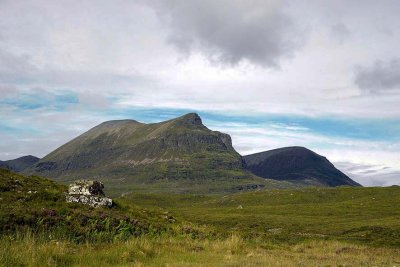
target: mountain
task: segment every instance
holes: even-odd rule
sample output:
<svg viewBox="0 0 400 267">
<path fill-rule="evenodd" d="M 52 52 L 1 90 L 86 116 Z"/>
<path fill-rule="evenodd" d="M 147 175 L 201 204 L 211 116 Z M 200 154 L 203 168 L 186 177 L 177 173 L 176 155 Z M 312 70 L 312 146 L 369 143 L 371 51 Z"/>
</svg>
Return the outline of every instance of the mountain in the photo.
<svg viewBox="0 0 400 267">
<path fill-rule="evenodd" d="M 25 173 L 50 177 L 65 183 L 81 178 L 101 180 L 106 184 L 109 189 L 108 194 L 115 195 L 133 191 L 210 193 L 217 192 L 228 192 L 259 188 L 267 186 L 274 187 L 285 187 L 291 185 L 271 180 L 265 180 L 256 176 L 245 170 L 242 158 L 234 149 L 229 135 L 208 129 L 197 114 L 191 113 L 178 118 L 158 123 L 146 124 L 133 120 L 119 120 L 105 122 L 93 128 L 47 155 Z"/>
<path fill-rule="evenodd" d="M 265 178 L 273 179 L 281 181 L 288 181 L 300 184 L 326 186 L 339 186 L 343 185 L 356 186 L 361 186 L 339 170 L 335 168 L 333 164 L 324 157 L 304 147 L 286 147 L 245 156 L 243 158 L 246 164 L 248 170 L 258 176 Z"/>
<path fill-rule="evenodd" d="M 40 159 L 34 156 L 30 155 L 26 156 L 24 156 L 16 159 L 4 161 L 0 161 L 0 168 L 3 168 L 11 170 L 16 172 L 20 172 L 30 167 L 39 161 Z"/>
</svg>

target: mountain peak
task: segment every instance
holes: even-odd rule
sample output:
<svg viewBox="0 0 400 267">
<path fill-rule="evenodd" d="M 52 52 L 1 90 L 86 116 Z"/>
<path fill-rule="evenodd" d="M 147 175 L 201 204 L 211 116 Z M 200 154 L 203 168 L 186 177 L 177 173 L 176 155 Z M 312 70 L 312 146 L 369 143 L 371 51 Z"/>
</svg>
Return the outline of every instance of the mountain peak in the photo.
<svg viewBox="0 0 400 267">
<path fill-rule="evenodd" d="M 200 116 L 196 113 L 189 113 L 187 114 L 182 116 L 175 119 L 179 124 L 184 125 L 190 125 L 203 126 L 202 120 Z"/>
</svg>

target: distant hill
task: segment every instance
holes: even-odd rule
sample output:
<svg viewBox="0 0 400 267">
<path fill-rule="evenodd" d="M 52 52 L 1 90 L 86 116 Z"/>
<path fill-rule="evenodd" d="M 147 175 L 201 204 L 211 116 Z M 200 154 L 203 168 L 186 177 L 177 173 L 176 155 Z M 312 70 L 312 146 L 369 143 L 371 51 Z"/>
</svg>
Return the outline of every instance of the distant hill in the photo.
<svg viewBox="0 0 400 267">
<path fill-rule="evenodd" d="M 191 113 L 178 118 L 158 123 L 146 124 L 133 120 L 121 120 L 105 122 L 93 128 L 47 155 L 24 173 L 50 177 L 62 182 L 68 182 L 81 178 L 97 179 L 107 183 L 110 193 L 115 195 L 132 191 L 209 193 L 218 192 L 230 192 L 267 187 L 287 187 L 291 184 L 262 179 L 245 170 L 242 158 L 234 149 L 229 135 L 208 129 L 197 114 Z"/>
<path fill-rule="evenodd" d="M 300 184 L 326 186 L 339 186 L 343 185 L 356 186 L 361 186 L 339 170 L 335 168 L 335 166 L 324 157 L 304 147 L 286 147 L 245 156 L 243 158 L 246 164 L 246 168 L 256 175 L 265 178 L 273 179 L 281 181 L 288 181 Z"/>
<path fill-rule="evenodd" d="M 39 161 L 40 159 L 34 156 L 30 155 L 26 156 L 24 156 L 16 159 L 4 161 L 0 161 L 0 168 L 8 169 L 16 172 L 20 172 L 33 165 Z"/>
</svg>

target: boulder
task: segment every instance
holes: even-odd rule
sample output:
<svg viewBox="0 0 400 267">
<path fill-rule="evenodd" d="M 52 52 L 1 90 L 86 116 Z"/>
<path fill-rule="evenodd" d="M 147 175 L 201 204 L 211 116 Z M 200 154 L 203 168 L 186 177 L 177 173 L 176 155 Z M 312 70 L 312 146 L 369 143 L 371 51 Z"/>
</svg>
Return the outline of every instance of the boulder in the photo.
<svg viewBox="0 0 400 267">
<path fill-rule="evenodd" d="M 103 183 L 95 180 L 78 180 L 73 183 L 69 185 L 68 193 L 66 197 L 66 201 L 72 203 L 80 203 L 94 207 L 105 206 L 110 208 L 113 204 L 112 199 L 106 197 L 103 191 L 104 187 Z"/>
</svg>

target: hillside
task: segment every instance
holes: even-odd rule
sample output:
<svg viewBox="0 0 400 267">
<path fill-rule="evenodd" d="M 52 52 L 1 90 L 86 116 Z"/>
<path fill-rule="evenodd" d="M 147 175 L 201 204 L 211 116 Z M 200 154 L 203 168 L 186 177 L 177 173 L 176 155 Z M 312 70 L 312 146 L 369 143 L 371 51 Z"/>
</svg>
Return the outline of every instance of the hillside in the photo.
<svg viewBox="0 0 400 267">
<path fill-rule="evenodd" d="M 246 164 L 247 169 L 256 175 L 261 177 L 273 179 L 281 181 L 288 181 L 299 184 L 323 186 L 339 186 L 343 185 L 356 186 L 361 186 L 339 170 L 335 168 L 335 166 L 324 157 L 304 147 L 286 147 L 245 156 L 243 158 Z"/>
<path fill-rule="evenodd" d="M 39 175 L 53 178 L 58 181 L 67 182 L 81 178 L 93 178 L 108 183 L 109 193 L 116 195 L 132 191 L 167 192 L 185 193 L 183 192 L 201 193 L 230 192 L 268 187 L 287 187 L 291 184 L 262 179 L 245 170 L 242 158 L 234 149 L 229 135 L 210 130 L 202 124 L 201 118 L 197 114 L 191 113 L 181 117 L 160 123 L 146 124 L 131 120 L 107 121 L 93 128 L 47 155 L 25 173 Z"/>
<path fill-rule="evenodd" d="M 118 202 L 111 208 L 102 207 L 94 208 L 81 204 L 66 202 L 66 195 L 67 187 L 50 180 L 36 176 L 27 177 L 4 169 L 0 169 L 0 238 L 5 234 L 22 233 L 27 230 L 55 238 L 67 239 L 75 242 L 90 241 L 109 241 L 152 233 L 153 234 L 170 233 L 180 230 L 177 220 L 171 216 L 133 205 L 122 205 Z"/>
<path fill-rule="evenodd" d="M 11 160 L 4 161 L 0 161 L 0 167 L 3 168 L 8 169 L 13 171 L 18 172 L 22 171 L 30 167 L 39 161 L 40 159 L 34 156 L 29 155 L 27 156 L 19 157 L 19 158 Z"/>
</svg>

